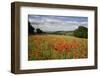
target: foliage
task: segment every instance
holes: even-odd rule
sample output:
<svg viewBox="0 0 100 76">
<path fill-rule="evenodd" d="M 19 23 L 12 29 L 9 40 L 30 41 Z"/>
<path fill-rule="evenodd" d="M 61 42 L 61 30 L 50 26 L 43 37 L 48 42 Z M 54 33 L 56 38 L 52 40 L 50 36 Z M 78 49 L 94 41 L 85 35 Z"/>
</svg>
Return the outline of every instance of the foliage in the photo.
<svg viewBox="0 0 100 76">
<path fill-rule="evenodd" d="M 40 34 L 44 32 L 40 29 L 38 28 L 36 29 L 37 33 L 39 33 Z"/>
<path fill-rule="evenodd" d="M 79 26 L 78 29 L 77 28 L 74 32 L 74 36 L 81 38 L 88 38 L 88 29 L 87 28 L 83 26 Z"/>
<path fill-rule="evenodd" d="M 32 26 L 30 22 L 28 22 L 28 31 L 29 35 L 34 34 L 34 32 L 35 28 L 33 27 Z"/>
</svg>

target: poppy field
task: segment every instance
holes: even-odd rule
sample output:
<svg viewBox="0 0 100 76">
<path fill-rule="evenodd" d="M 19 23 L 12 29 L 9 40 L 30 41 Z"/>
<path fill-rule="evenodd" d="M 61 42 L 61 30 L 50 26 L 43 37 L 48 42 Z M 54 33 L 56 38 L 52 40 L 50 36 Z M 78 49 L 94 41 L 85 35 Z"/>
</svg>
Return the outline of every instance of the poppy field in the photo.
<svg viewBox="0 0 100 76">
<path fill-rule="evenodd" d="M 50 34 L 52 35 L 48 34 L 40 35 L 36 34 L 38 35 L 30 35 L 28 38 L 28 60 L 47 60 L 62 59 L 78 59 L 83 58 L 81 59 L 86 58 L 88 57 L 88 39 L 84 38 L 78 38 L 73 36 L 61 35 L 54 35 Z"/>
</svg>

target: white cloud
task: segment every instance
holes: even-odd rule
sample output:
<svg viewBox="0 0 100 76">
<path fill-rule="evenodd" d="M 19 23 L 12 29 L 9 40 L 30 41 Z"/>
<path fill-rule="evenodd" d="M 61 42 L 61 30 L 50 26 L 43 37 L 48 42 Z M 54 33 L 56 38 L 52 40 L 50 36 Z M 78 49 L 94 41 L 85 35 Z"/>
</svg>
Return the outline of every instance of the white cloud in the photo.
<svg viewBox="0 0 100 76">
<path fill-rule="evenodd" d="M 35 28 L 39 28 L 44 31 L 72 31 L 78 28 L 78 26 L 81 26 L 79 25 L 87 27 L 87 25 L 84 21 L 84 24 L 80 22 L 81 23 L 77 22 L 69 22 L 71 23 L 67 22 L 69 23 L 65 22 L 67 23 L 61 23 L 57 24 L 59 23 L 51 24 L 49 22 L 45 22 L 44 24 L 35 25 L 31 25 Z"/>
<path fill-rule="evenodd" d="M 39 20 L 32 18 L 34 19 L 30 18 L 29 20 L 34 28 L 39 28 L 44 31 L 72 31 L 76 29 L 80 26 L 88 27 L 88 22 L 84 22 L 72 21 L 63 21 L 59 19 L 55 19 L 51 17 L 48 18 L 48 17 L 44 18 L 43 18 Z M 37 24 L 34 24 L 35 23 Z"/>
</svg>

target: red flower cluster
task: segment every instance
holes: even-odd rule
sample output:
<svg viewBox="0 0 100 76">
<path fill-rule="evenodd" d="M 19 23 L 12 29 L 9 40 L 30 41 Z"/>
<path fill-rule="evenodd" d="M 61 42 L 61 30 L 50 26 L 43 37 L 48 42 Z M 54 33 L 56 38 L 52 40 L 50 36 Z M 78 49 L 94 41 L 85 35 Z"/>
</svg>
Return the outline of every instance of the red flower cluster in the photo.
<svg viewBox="0 0 100 76">
<path fill-rule="evenodd" d="M 63 42 L 55 43 L 54 48 L 56 49 L 54 50 L 61 51 L 65 51 L 63 50 L 69 51 L 71 49 L 77 49 L 78 48 L 78 44 L 76 40 L 74 40 L 70 43 L 67 43 Z"/>
<path fill-rule="evenodd" d="M 70 46 L 66 43 L 56 43 L 54 46 L 55 50 L 60 51 L 64 51 L 66 48 L 66 51 L 69 47 Z"/>
</svg>

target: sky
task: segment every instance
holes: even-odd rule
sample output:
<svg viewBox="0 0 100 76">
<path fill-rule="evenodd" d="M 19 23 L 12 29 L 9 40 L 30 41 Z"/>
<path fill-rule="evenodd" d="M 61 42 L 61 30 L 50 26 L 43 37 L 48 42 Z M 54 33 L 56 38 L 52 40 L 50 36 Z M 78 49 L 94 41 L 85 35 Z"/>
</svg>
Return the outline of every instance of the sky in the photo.
<svg viewBox="0 0 100 76">
<path fill-rule="evenodd" d="M 47 31 L 51 32 L 56 31 L 72 31 L 78 28 L 79 26 L 83 26 L 88 28 L 88 17 L 84 17 L 70 16 L 57 16 L 53 15 L 55 16 L 51 15 L 28 15 L 28 20 L 35 29 L 39 28 L 44 31 L 47 32 Z"/>
</svg>

